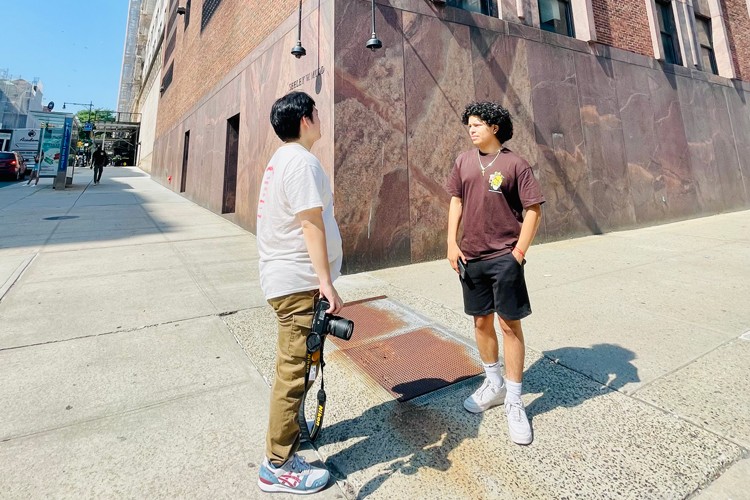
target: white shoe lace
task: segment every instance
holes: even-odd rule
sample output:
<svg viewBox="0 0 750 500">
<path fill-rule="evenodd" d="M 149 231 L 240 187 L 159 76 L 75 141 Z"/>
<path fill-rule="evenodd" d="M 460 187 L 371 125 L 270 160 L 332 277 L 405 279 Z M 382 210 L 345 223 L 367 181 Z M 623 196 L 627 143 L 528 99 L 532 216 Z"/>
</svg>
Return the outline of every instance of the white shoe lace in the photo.
<svg viewBox="0 0 750 500">
<path fill-rule="evenodd" d="M 491 383 L 489 379 L 485 379 L 485 380 L 478 390 L 474 393 L 474 399 L 479 402 L 482 398 L 483 393 L 491 387 Z"/>
<path fill-rule="evenodd" d="M 523 418 L 524 410 L 523 403 L 519 401 L 506 401 L 506 405 L 508 418 L 512 419 L 515 422 L 519 423 L 523 422 Z"/>
</svg>

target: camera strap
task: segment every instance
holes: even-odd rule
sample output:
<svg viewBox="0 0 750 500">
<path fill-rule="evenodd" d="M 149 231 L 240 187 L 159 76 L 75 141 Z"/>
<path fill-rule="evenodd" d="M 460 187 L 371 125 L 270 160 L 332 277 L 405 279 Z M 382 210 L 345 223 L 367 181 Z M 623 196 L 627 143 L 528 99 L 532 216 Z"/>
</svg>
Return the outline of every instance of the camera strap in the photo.
<svg viewBox="0 0 750 500">
<path fill-rule="evenodd" d="M 325 409 L 326 397 L 324 388 L 323 369 L 325 365 L 323 357 L 325 339 L 326 335 L 322 335 L 320 339 L 320 345 L 317 351 L 311 351 L 307 349 L 305 365 L 304 387 L 304 391 L 298 415 L 298 424 L 300 428 L 301 436 L 301 440 L 312 442 L 316 439 L 322 426 Z M 317 394 L 318 403 L 312 428 L 308 428 L 307 420 L 305 416 L 305 402 L 309 388 L 311 368 L 315 363 L 314 358 L 315 352 L 319 352 L 318 365 L 319 375 L 321 382 L 320 388 Z M 318 335 L 312 333 L 309 335 Z"/>
</svg>

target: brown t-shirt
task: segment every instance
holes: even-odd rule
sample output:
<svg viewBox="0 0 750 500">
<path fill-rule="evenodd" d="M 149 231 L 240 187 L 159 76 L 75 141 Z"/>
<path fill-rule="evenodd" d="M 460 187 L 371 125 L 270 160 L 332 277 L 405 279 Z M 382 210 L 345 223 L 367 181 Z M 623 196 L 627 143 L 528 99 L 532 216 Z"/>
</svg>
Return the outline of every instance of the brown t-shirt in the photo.
<svg viewBox="0 0 750 500">
<path fill-rule="evenodd" d="M 535 178 L 529 163 L 508 149 L 504 147 L 493 164 L 489 166 L 496 154 L 482 155 L 482 164 L 486 169 L 483 177 L 476 149 L 465 152 L 458 156 L 446 185 L 447 192 L 453 197 L 462 198 L 462 213 L 463 235 L 459 246 L 467 259 L 488 259 L 511 252 L 519 237 L 523 218 L 523 209 L 545 202 L 539 184 Z"/>
</svg>

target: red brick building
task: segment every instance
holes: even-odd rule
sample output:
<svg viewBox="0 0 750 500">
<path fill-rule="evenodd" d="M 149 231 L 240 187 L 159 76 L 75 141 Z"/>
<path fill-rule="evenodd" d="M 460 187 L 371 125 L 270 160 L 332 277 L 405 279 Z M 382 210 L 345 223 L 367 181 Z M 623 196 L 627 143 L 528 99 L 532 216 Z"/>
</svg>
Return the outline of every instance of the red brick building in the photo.
<svg viewBox="0 0 750 500">
<path fill-rule="evenodd" d="M 747 14 L 750 9 L 750 2 L 744 2 L 741 0 L 722 0 L 723 16 L 724 21 L 727 27 L 730 49 L 737 73 L 737 77 L 745 81 L 750 81 L 750 19 Z"/>
<path fill-rule="evenodd" d="M 653 49 L 649 27 L 648 17 L 644 2 L 615 0 L 593 0 L 592 5 L 596 30 L 596 40 L 600 43 L 641 54 L 646 56 L 653 57 Z"/>
<path fill-rule="evenodd" d="M 325 137 L 313 148 L 333 178 L 337 216 L 344 239 L 347 272 L 443 257 L 448 196 L 441 187 L 458 153 L 472 146 L 458 117 L 466 102 L 477 99 L 499 100 L 514 114 L 516 135 L 507 145 L 530 160 L 548 198 L 538 240 L 544 241 L 659 223 L 750 206 L 750 0 L 376 0 L 375 9 L 376 32 L 384 47 L 373 52 L 364 47 L 371 34 L 371 0 L 304 0 L 301 15 L 301 41 L 308 54 L 298 59 L 289 54 L 297 40 L 298 16 L 296 0 L 166 0 L 161 77 L 152 177 L 200 204 L 254 231 L 259 180 L 268 159 L 279 144 L 267 121 L 273 100 L 294 88 L 311 93 L 318 105 Z"/>
</svg>

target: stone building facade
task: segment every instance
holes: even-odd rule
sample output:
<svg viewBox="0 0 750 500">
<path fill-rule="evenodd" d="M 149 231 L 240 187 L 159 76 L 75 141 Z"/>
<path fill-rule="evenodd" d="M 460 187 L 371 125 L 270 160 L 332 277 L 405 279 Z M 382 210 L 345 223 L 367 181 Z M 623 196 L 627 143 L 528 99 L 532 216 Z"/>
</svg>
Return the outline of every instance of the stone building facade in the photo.
<svg viewBox="0 0 750 500">
<path fill-rule="evenodd" d="M 325 137 L 313 147 L 334 182 L 336 214 L 344 237 L 345 271 L 352 272 L 444 257 L 448 197 L 442 187 L 458 152 L 472 147 L 459 116 L 466 102 L 486 98 L 502 102 L 514 114 L 516 134 L 507 145 L 530 161 L 547 197 L 538 242 L 661 223 L 750 206 L 750 0 L 376 0 L 374 25 L 384 48 L 372 52 L 364 47 L 371 34 L 370 0 L 307 0 L 302 3 L 301 41 L 308 54 L 298 59 L 289 54 L 297 39 L 297 0 L 259 0 L 251 5 L 242 0 L 167 0 L 165 4 L 160 93 L 151 171 L 154 179 L 254 232 L 259 185 L 265 164 L 279 144 L 267 120 L 272 101 L 291 90 L 303 90 L 315 97 Z"/>
</svg>

